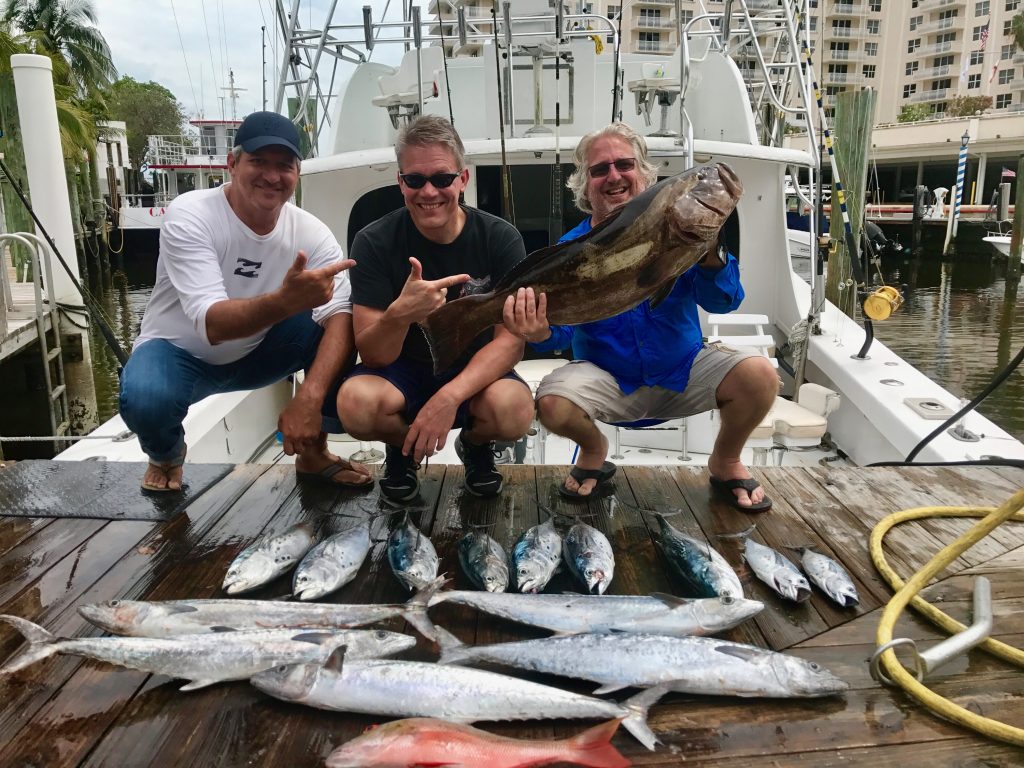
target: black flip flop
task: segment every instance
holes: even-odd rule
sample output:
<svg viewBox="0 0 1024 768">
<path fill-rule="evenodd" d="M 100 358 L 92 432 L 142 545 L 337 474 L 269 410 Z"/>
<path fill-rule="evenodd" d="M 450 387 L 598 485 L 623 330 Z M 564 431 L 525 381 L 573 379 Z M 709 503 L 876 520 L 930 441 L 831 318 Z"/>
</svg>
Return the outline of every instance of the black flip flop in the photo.
<svg viewBox="0 0 1024 768">
<path fill-rule="evenodd" d="M 568 474 L 580 484 L 587 479 L 596 479 L 597 482 L 589 495 L 582 495 L 575 491 L 571 491 L 565 487 L 564 482 L 558 486 L 559 493 L 564 497 L 577 500 L 584 500 L 596 497 L 600 488 L 613 477 L 617 469 L 616 465 L 609 461 L 605 461 L 600 469 L 584 469 L 574 466 Z"/>
<path fill-rule="evenodd" d="M 352 469 L 351 463 L 343 462 L 334 462 L 318 472 L 304 472 L 296 471 L 296 476 L 298 480 L 325 484 L 340 488 L 355 489 L 373 488 L 374 484 L 371 476 L 366 483 L 348 483 L 338 482 L 333 479 L 339 472 Z"/>
<path fill-rule="evenodd" d="M 747 506 L 741 505 L 737 496 L 732 492 L 736 489 L 744 489 L 750 498 L 753 491 L 761 486 L 758 480 L 751 478 L 726 480 L 710 477 L 710 483 L 715 492 L 724 498 L 727 498 L 735 509 L 745 512 L 764 512 L 770 510 L 772 506 L 772 500 L 766 494 L 761 502 Z"/>
</svg>

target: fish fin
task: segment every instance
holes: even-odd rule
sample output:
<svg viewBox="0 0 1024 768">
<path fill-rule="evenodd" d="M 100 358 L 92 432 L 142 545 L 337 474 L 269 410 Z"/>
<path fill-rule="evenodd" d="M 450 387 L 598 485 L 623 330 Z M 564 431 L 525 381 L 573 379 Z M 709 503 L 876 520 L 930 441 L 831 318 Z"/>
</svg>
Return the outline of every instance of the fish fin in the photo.
<svg viewBox="0 0 1024 768">
<path fill-rule="evenodd" d="M 763 652 L 756 649 L 749 648 L 742 646 L 724 645 L 715 647 L 715 651 L 749 662 L 759 658 L 763 656 Z"/>
<path fill-rule="evenodd" d="M 176 603 L 166 603 L 161 607 L 168 613 L 175 614 L 198 612 L 198 608 L 195 606 Z"/>
<path fill-rule="evenodd" d="M 305 631 L 291 636 L 291 640 L 299 642 L 306 642 L 318 645 L 322 645 L 338 638 L 336 632 L 320 631 Z"/>
<path fill-rule="evenodd" d="M 198 679 L 196 680 L 192 680 L 178 690 L 185 692 L 196 690 L 215 684 L 222 681 L 215 679 Z"/>
<path fill-rule="evenodd" d="M 344 658 L 347 650 L 347 645 L 341 645 L 334 650 L 323 665 L 324 669 L 334 672 L 341 673 L 344 662 Z"/>
<path fill-rule="evenodd" d="M 553 637 L 567 637 L 576 636 L 582 633 L 578 631 L 558 630 L 553 632 Z"/>
<path fill-rule="evenodd" d="M 19 617 L 7 615 L 0 615 L 0 619 L 16 628 L 26 639 L 29 643 L 28 648 L 12 657 L 0 670 L 0 676 L 13 673 L 58 653 L 58 638 L 42 627 Z"/>
<path fill-rule="evenodd" d="M 465 644 L 458 638 L 443 628 L 438 627 L 439 641 L 441 652 L 437 663 L 445 665 L 455 665 L 473 662 L 470 656 L 472 651 L 471 647 Z"/>
<path fill-rule="evenodd" d="M 625 701 L 620 705 L 629 710 L 629 714 L 623 719 L 623 726 L 649 750 L 654 751 L 660 741 L 647 724 L 648 709 L 663 696 L 671 690 L 670 684 L 662 684 L 647 689 Z"/>
<path fill-rule="evenodd" d="M 452 366 L 464 352 L 476 336 L 501 321 L 502 302 L 497 302 L 493 291 L 483 294 L 466 296 L 456 299 L 433 311 L 418 325 L 426 339 L 433 359 L 435 376 Z M 493 303 L 497 309 L 496 313 L 490 310 Z"/>
<path fill-rule="evenodd" d="M 716 538 L 724 540 L 746 540 L 756 529 L 757 525 L 755 523 L 742 531 L 729 533 L 722 533 L 714 534 Z"/>
<path fill-rule="evenodd" d="M 693 602 L 693 599 L 679 597 L 671 594 L 660 592 L 655 592 L 650 594 L 650 597 L 655 598 L 662 602 L 670 608 L 675 609 L 689 604 Z"/>
<path fill-rule="evenodd" d="M 209 632 L 216 633 L 233 632 L 238 630 L 232 627 L 218 625 L 209 627 Z"/>
<path fill-rule="evenodd" d="M 442 627 L 436 627 L 437 637 L 436 641 L 442 650 L 442 654 L 446 651 L 462 648 L 466 645 L 460 639 L 450 632 Z"/>
<path fill-rule="evenodd" d="M 625 768 L 630 765 L 630 761 L 626 760 L 610 742 L 622 721 L 622 718 L 611 720 L 588 729 L 570 738 L 565 740 L 565 745 L 576 752 L 581 764 L 586 760 L 585 764 L 597 768 Z"/>
<path fill-rule="evenodd" d="M 671 280 L 666 282 L 656 290 L 654 294 L 649 299 L 651 309 L 654 309 L 668 297 L 674 286 L 676 281 L 675 277 Z"/>
<path fill-rule="evenodd" d="M 605 685 L 599 687 L 593 691 L 593 695 L 598 696 L 619 691 L 630 686 L 623 684 L 619 684 L 613 683 Z"/>
</svg>

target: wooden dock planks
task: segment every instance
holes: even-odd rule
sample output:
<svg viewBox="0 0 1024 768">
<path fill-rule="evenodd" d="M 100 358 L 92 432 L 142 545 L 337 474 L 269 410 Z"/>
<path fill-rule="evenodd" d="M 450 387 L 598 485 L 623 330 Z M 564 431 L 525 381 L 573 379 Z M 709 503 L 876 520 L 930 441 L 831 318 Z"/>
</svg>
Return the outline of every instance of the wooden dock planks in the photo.
<svg viewBox="0 0 1024 768">
<path fill-rule="evenodd" d="M 552 513 L 577 516 L 606 533 L 617 555 L 612 594 L 682 593 L 656 543 L 658 522 L 647 510 L 676 511 L 671 524 L 718 547 L 740 572 L 747 594 L 767 604 L 762 615 L 727 634 L 727 638 L 790 651 L 828 667 L 852 685 L 845 698 L 780 701 L 673 695 L 652 710 L 651 725 L 667 744 L 650 754 L 626 734 L 616 735 L 615 744 L 638 765 L 709 765 L 726 760 L 738 766 L 1024 764 L 1024 752 L 986 741 L 936 719 L 903 696 L 875 685 L 866 672 L 879 612 L 890 592 L 869 563 L 867 536 L 874 523 L 893 510 L 926 505 L 998 505 L 1024 483 L 1024 472 L 1012 469 L 968 468 L 761 469 L 755 472 L 775 501 L 773 513 L 751 518 L 710 495 L 706 471 L 677 467 L 621 467 L 608 495 L 575 505 L 556 494 L 566 467 L 522 465 L 502 467 L 506 486 L 499 499 L 479 500 L 462 490 L 463 467 L 434 465 L 424 470 L 420 497 L 409 506 L 414 520 L 430 536 L 455 588 L 469 588 L 458 564 L 456 544 L 471 525 L 481 525 L 509 551 L 521 533 Z M 233 556 L 262 534 L 312 519 L 324 535 L 353 524 L 356 517 L 392 509 L 373 492 L 358 492 L 296 483 L 291 468 L 241 465 L 169 523 L 0 517 L 0 611 L 30 619 L 61 636 L 99 634 L 77 615 L 77 605 L 111 598 L 161 599 L 221 596 L 220 583 Z M 320 765 L 332 749 L 376 722 L 373 718 L 315 711 L 269 699 L 242 682 L 185 694 L 177 691 L 182 683 L 73 657 L 56 657 L 0 680 L 0 766 Z M 997 637 L 1016 646 L 1024 642 L 1024 525 L 1008 524 L 957 562 L 927 593 L 960 620 L 969 620 L 972 578 L 980 572 L 992 579 Z M 853 611 L 836 608 L 818 590 L 805 605 L 785 604 L 748 572 L 739 556 L 741 542 L 715 537 L 745 529 L 756 520 L 755 538 L 776 548 L 809 544 L 842 561 L 858 583 L 863 603 Z M 979 652 L 949 664 L 935 688 L 976 710 L 1019 725 L 1024 724 L 1024 685 L 1019 671 Z M 897 571 L 908 575 L 972 521 L 934 520 L 902 526 L 890 534 L 886 553 Z M 389 572 L 383 529 L 357 579 L 329 599 L 336 602 L 401 602 L 409 596 Z M 435 621 L 468 642 L 491 643 L 544 634 L 447 603 L 430 612 Z M 485 725 L 496 733 L 529 737 L 565 736 L 583 729 L 575 721 Z M 897 632 L 930 644 L 942 635 L 912 615 L 902 618 Z M 1 625 L 0 658 L 6 659 L 22 645 L 16 631 Z M 252 595 L 271 599 L 290 592 L 290 577 L 283 577 Z M 550 584 L 550 591 L 580 590 L 565 571 Z M 422 639 L 409 658 L 436 659 L 436 649 Z M 577 682 L 542 679 L 583 693 L 593 687 Z M 403 629 L 398 618 L 388 628 Z"/>
</svg>

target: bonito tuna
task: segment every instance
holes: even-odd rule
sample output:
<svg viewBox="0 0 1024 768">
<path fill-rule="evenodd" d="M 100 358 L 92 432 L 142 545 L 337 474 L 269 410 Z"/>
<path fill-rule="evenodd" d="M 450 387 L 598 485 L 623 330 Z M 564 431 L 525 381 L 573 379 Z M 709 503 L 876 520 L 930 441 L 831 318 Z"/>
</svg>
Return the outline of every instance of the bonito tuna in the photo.
<svg viewBox="0 0 1024 768">
<path fill-rule="evenodd" d="M 801 565 L 810 580 L 821 589 L 834 601 L 843 607 L 853 607 L 859 605 L 859 597 L 857 589 L 848 572 L 832 558 L 814 551 L 807 547 L 799 547 L 794 549 L 801 555 Z"/>
<path fill-rule="evenodd" d="M 437 578 L 439 560 L 435 549 L 429 538 L 412 522 L 407 512 L 402 523 L 393 529 L 388 539 L 387 552 L 389 563 L 397 579 L 410 591 L 420 590 Z"/>
<path fill-rule="evenodd" d="M 573 575 L 587 587 L 589 593 L 603 595 L 612 581 L 614 574 L 614 556 L 610 542 L 600 530 L 583 522 L 576 522 L 569 530 L 563 540 L 563 557 Z"/>
<path fill-rule="evenodd" d="M 848 686 L 825 668 L 800 658 L 753 646 L 704 637 L 669 637 L 647 634 L 585 634 L 479 646 L 465 646 L 441 628 L 442 642 L 441 664 L 494 663 L 531 671 L 594 681 L 601 684 L 594 694 L 604 694 L 628 687 L 642 687 L 666 684 L 671 691 L 695 694 L 774 697 L 820 697 L 844 692 Z"/>
<path fill-rule="evenodd" d="M 436 373 L 451 366 L 479 333 L 501 322 L 505 299 L 523 286 L 547 294 L 547 317 L 553 325 L 573 325 L 607 318 L 632 308 L 649 298 L 655 304 L 666 296 L 677 278 L 707 254 L 723 224 L 734 210 L 743 188 L 738 178 L 726 164 L 722 163 L 690 170 L 657 183 L 633 199 L 583 237 L 531 253 L 502 278 L 489 292 L 461 297 L 432 312 L 421 325 L 430 346 Z"/>
<path fill-rule="evenodd" d="M 761 602 L 739 598 L 688 600 L 665 594 L 646 596 L 491 593 L 452 590 L 438 593 L 430 599 L 430 606 L 443 602 L 452 602 L 519 623 L 545 628 L 558 633 L 619 632 L 633 633 L 642 632 L 677 636 L 713 634 L 733 627 L 760 612 L 764 607 Z"/>
<path fill-rule="evenodd" d="M 646 724 L 648 707 L 666 693 L 666 687 L 652 687 L 621 704 L 487 671 L 412 661 L 340 661 L 341 653 L 336 653 L 326 665 L 306 664 L 279 667 L 253 676 L 250 681 L 258 689 L 277 698 L 323 709 L 393 717 L 436 717 L 459 723 L 496 721 L 594 718 L 599 719 L 622 718 L 624 727 L 652 751 L 659 740 Z"/>
<path fill-rule="evenodd" d="M 0 675 L 13 673 L 41 660 L 57 654 L 78 655 L 150 673 L 190 680 L 180 690 L 190 691 L 223 681 L 246 679 L 257 673 L 284 664 L 325 663 L 335 649 L 345 645 L 358 658 L 376 658 L 398 653 L 415 645 L 415 637 L 383 630 L 277 630 L 231 631 L 214 634 L 184 635 L 173 638 L 138 638 L 110 637 L 65 639 L 56 637 L 42 627 L 19 617 L 0 614 L 0 620 L 12 625 L 29 640 L 29 647 L 8 661 L 0 670 Z"/>
<path fill-rule="evenodd" d="M 553 520 L 549 519 L 543 523 L 533 526 L 522 535 L 514 547 L 512 556 L 517 588 L 522 593 L 541 593 L 560 566 L 562 549 L 562 538 L 554 527 Z"/>
<path fill-rule="evenodd" d="M 115 600 L 79 606 L 79 613 L 90 622 L 108 632 L 126 636 L 160 638 L 220 631 L 225 628 L 240 630 L 294 628 L 319 629 L 352 628 L 383 621 L 400 615 L 428 638 L 434 639 L 434 628 L 426 614 L 427 602 L 443 584 L 445 579 L 439 577 L 414 595 L 405 604 L 354 604 L 300 603 L 285 601 L 230 599 L 154 601 Z"/>
<path fill-rule="evenodd" d="M 370 534 L 370 519 L 368 518 L 353 527 L 330 536 L 310 549 L 297 566 L 293 579 L 293 595 L 300 600 L 314 600 L 339 589 L 353 579 L 361 567 L 372 546 Z"/>
<path fill-rule="evenodd" d="M 669 523 L 664 514 L 657 514 L 660 529 L 659 543 L 671 567 L 682 577 L 694 595 L 708 598 L 717 596 L 724 597 L 742 598 L 743 592 L 741 581 L 734 570 L 721 554 L 707 543 L 684 534 Z"/>
<path fill-rule="evenodd" d="M 302 559 L 314 544 L 313 529 L 312 524 L 304 522 L 296 525 L 281 533 L 268 536 L 251 545 L 238 554 L 229 566 L 222 587 L 229 594 L 236 594 L 254 589 L 267 583 L 286 572 Z"/>
<path fill-rule="evenodd" d="M 464 572 L 474 585 L 489 592 L 504 592 L 508 587 L 509 574 L 506 555 L 500 544 L 492 537 L 481 530 L 474 528 L 465 534 L 458 543 L 459 560 Z"/>
<path fill-rule="evenodd" d="M 570 738 L 530 740 L 499 736 L 470 726 L 431 718 L 410 718 L 391 722 L 375 728 L 337 748 L 327 757 L 326 768 L 405 768 L 416 765 L 443 766 L 447 768 L 529 768 L 557 763 L 563 763 L 592 768 L 626 768 L 632 764 L 609 743 L 620 723 L 619 719 L 611 720 Z"/>
</svg>

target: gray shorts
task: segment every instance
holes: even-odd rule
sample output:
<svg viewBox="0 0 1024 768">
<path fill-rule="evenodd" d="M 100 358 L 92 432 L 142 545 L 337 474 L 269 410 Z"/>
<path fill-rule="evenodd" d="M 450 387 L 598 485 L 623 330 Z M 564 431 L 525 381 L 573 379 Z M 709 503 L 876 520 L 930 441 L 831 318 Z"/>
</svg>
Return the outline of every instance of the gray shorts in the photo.
<svg viewBox="0 0 1024 768">
<path fill-rule="evenodd" d="M 717 343 L 705 344 L 694 361 L 686 388 L 682 393 L 659 387 L 641 387 L 629 395 L 624 394 L 612 375 L 588 361 L 574 361 L 558 368 L 543 378 L 537 390 L 537 398 L 552 395 L 563 397 L 582 409 L 592 420 L 615 424 L 629 423 L 646 419 L 668 419 L 685 417 L 717 408 L 716 390 L 732 368 L 742 360 L 761 355 L 758 350 L 746 347 L 734 348 Z"/>
</svg>

